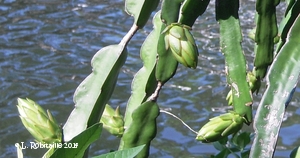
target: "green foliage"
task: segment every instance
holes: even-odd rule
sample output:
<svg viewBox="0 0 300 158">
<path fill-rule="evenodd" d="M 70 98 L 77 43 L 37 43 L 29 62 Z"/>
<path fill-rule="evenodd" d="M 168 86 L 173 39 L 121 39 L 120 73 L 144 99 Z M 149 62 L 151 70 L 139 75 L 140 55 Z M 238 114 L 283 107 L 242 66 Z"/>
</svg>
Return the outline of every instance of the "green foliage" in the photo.
<svg viewBox="0 0 300 158">
<path fill-rule="evenodd" d="M 91 157 L 94 158 L 132 158 L 136 156 L 145 146 L 146 145 L 143 145 L 139 146 L 132 148 L 121 150 L 105 154 L 99 156 Z"/>
<path fill-rule="evenodd" d="M 160 0 L 138 0 L 140 1 L 132 0 L 126 0 L 125 3 L 125 9 L 130 16 L 131 14 L 134 18 L 134 24 L 138 26 L 140 28 L 144 27 L 144 26 L 147 22 L 153 10 L 154 11 L 158 5 Z"/>
<path fill-rule="evenodd" d="M 275 59 L 276 63 L 275 61 L 271 66 L 267 78 L 267 84 L 268 86 L 264 94 L 259 106 L 257 110 L 254 127 L 256 135 L 253 145 L 253 149 L 251 153 L 251 157 L 264 157 L 268 158 L 273 156 L 281 124 L 283 120 L 283 116 L 286 107 L 289 103 L 291 99 L 297 83 L 298 81 L 300 70 L 300 57 L 299 53 L 300 49 L 300 16 L 298 16 L 291 28 L 287 36 L 286 43 L 282 47 Z M 267 146 L 264 144 L 268 144 Z"/>
<path fill-rule="evenodd" d="M 132 114 L 132 122 L 128 128 L 125 131 L 123 135 L 122 140 L 124 143 L 122 147 L 121 145 L 121 149 L 126 149 L 138 146 L 139 145 L 146 144 L 146 145 L 143 149 L 137 156 L 139 158 L 148 157 L 149 153 L 150 143 L 152 140 L 156 135 L 157 128 L 156 121 L 157 116 L 158 118 L 159 112 L 159 108 L 156 102 L 152 100 L 145 102 L 136 109 Z"/>
<path fill-rule="evenodd" d="M 143 62 L 143 66 L 135 75 L 133 79 L 131 87 L 132 89 L 132 93 L 129 99 L 126 107 L 126 111 L 124 119 L 125 119 L 125 126 L 126 128 L 131 124 L 132 120 L 131 116 L 133 111 L 140 105 L 155 91 L 157 82 L 155 78 L 155 70 L 156 58 L 157 50 L 152 48 L 158 47 L 157 46 L 157 40 L 160 34 L 160 28 L 162 25 L 162 23 L 159 18 L 159 14 L 156 14 L 153 20 L 154 28 L 154 29 L 148 36 L 142 45 L 140 55 Z"/>
<path fill-rule="evenodd" d="M 288 33 L 295 20 L 299 14 L 300 12 L 300 2 L 298 1 L 287 1 L 288 3 L 288 8 L 287 8 L 285 16 L 281 22 L 279 28 L 280 33 L 281 31 L 281 35 L 279 43 L 277 46 L 276 51 L 275 53 L 277 54 L 283 45 L 286 41 Z"/>
<path fill-rule="evenodd" d="M 161 18 L 164 23 L 168 25 L 171 25 L 169 24 L 173 23 L 177 22 L 180 14 L 180 9 L 181 5 L 184 0 L 163 0 L 161 10 Z"/>
<path fill-rule="evenodd" d="M 197 18 L 204 13 L 210 1 L 211 0 L 185 0 L 183 4 L 181 6 L 181 11 L 179 15 L 178 22 L 182 24 L 187 25 L 191 27 L 192 27 Z"/>
<path fill-rule="evenodd" d="M 211 156 L 211 158 L 224 158 L 229 156 L 232 155 L 237 158 L 249 158 L 250 148 L 249 146 L 251 141 L 251 133 L 249 132 L 239 132 L 239 133 L 233 136 L 232 138 L 228 139 L 227 137 L 222 139 L 218 141 L 213 143 L 214 147 L 220 152 L 215 155 Z"/>
<path fill-rule="evenodd" d="M 224 55 L 225 59 L 225 69 L 228 83 L 231 87 L 232 99 L 234 111 L 240 115 L 245 118 L 245 123 L 249 125 L 252 121 L 252 97 L 250 92 L 250 88 L 247 82 L 246 77 L 246 62 L 241 45 L 242 39 L 241 31 L 238 17 L 239 1 L 237 0 L 217 0 L 216 3 L 216 18 L 220 25 L 220 44 L 221 50 Z"/>
<path fill-rule="evenodd" d="M 96 53 L 92 60 L 93 71 L 78 87 L 74 95 L 75 108 L 71 113 L 63 129 L 64 135 L 64 141 L 68 141 L 83 131 L 87 128 L 99 122 L 100 118 L 105 107 L 113 91 L 116 84 L 120 68 L 123 66 L 127 57 L 127 51 L 125 46 L 121 45 L 112 45 L 103 48 Z"/>
<path fill-rule="evenodd" d="M 173 54 L 171 49 L 166 47 L 167 44 L 165 39 L 166 37 L 166 33 L 165 35 L 164 31 L 166 28 L 165 24 L 161 26 L 161 31 L 162 35 L 159 36 L 157 48 L 157 56 L 158 54 L 156 65 L 155 76 L 157 81 L 162 83 L 163 84 L 170 80 L 175 74 L 177 69 L 178 63 L 178 62 Z"/>
<path fill-rule="evenodd" d="M 49 158 L 56 158 L 60 157 L 69 158 L 82 158 L 86 150 L 92 142 L 96 141 L 99 138 L 102 131 L 102 124 L 100 123 L 98 123 L 88 128 L 84 131 L 73 138 L 73 139 L 66 143 L 63 143 L 63 147 L 57 148 Z M 47 157 L 48 156 L 44 157 L 47 158 Z"/>
<path fill-rule="evenodd" d="M 257 13 L 256 22 L 256 29 L 255 40 L 256 44 L 255 51 L 255 57 L 254 61 L 255 71 L 255 75 L 260 79 L 264 78 L 267 71 L 268 66 L 272 63 L 274 55 L 274 38 L 277 36 L 278 32 L 276 17 L 276 6 L 279 4 L 280 0 L 257 0 L 256 3 L 256 9 Z"/>
</svg>

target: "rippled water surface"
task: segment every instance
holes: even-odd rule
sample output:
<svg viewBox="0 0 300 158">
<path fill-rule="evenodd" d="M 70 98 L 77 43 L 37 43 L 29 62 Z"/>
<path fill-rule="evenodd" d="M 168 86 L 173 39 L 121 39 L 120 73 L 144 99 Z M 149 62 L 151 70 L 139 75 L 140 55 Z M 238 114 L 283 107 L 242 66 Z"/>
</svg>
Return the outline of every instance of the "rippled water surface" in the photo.
<svg viewBox="0 0 300 158">
<path fill-rule="evenodd" d="M 124 2 L 120 0 L 105 1 L 87 0 L 75 0 L 71 1 L 63 0 L 0 0 L 0 85 L 1 89 L 0 96 L 0 158 L 16 157 L 16 150 L 13 144 L 23 142 L 28 144 L 34 140 L 23 126 L 18 116 L 16 105 L 17 97 L 28 97 L 36 101 L 45 108 L 51 110 L 58 121 L 63 124 L 73 108 L 73 94 L 76 88 L 80 83 L 91 71 L 90 61 L 92 57 L 98 50 L 107 45 L 118 43 L 131 27 L 133 19 L 124 12 Z M 196 131 L 210 118 L 226 111 L 226 103 L 225 99 L 228 89 L 224 72 L 224 58 L 219 51 L 218 26 L 214 17 L 214 7 L 213 2 L 206 13 L 196 23 L 193 29 L 200 53 L 198 66 L 196 70 L 192 70 L 179 66 L 178 71 L 174 78 L 165 85 L 158 101 L 162 109 L 166 109 L 179 116 Z M 158 131 L 156 139 L 152 142 L 151 157 L 162 157 L 166 158 L 179 157 L 199 157 L 217 153 L 212 144 L 203 144 L 195 140 L 195 134 L 190 131 L 179 122 L 170 116 L 163 113 L 158 117 Z M 112 106 L 121 105 L 123 112 L 130 93 L 130 86 L 133 76 L 143 66 L 139 57 L 139 49 L 143 41 L 152 29 L 151 20 L 148 25 L 134 36 L 129 46 L 129 56 L 121 72 L 116 90 L 110 102 Z M 294 147 L 300 145 L 299 120 L 300 115 L 299 100 L 299 89 L 297 89 L 292 102 L 287 110 L 278 142 L 278 149 L 275 157 L 286 157 Z M 253 58 L 253 42 L 247 37 L 247 33 L 253 28 L 254 12 L 254 1 L 241 1 L 241 18 L 244 37 L 243 45 L 250 69 Z M 112 149 L 116 150 L 119 140 L 104 131 L 101 138 L 91 146 L 90 155 L 97 155 L 108 152 Z M 24 154 L 28 157 L 41 157 L 46 150 L 35 150 L 25 149 Z M 262 94 L 257 94 L 255 101 L 259 100 Z M 254 103 L 255 109 L 258 103 Z"/>
</svg>

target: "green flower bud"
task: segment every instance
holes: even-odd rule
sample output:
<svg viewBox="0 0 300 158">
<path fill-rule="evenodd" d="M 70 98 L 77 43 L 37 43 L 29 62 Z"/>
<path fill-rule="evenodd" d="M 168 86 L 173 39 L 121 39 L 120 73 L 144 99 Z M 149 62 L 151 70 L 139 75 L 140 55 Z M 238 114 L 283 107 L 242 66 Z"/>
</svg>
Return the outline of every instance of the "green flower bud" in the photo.
<svg viewBox="0 0 300 158">
<path fill-rule="evenodd" d="M 60 127 L 57 123 L 56 121 L 49 110 L 47 110 L 47 114 L 45 111 L 42 107 L 33 101 L 27 98 L 25 99 L 18 98 L 18 104 L 17 106 L 20 116 L 22 122 L 25 127 L 38 142 L 43 143 L 51 144 L 52 143 L 57 143 L 62 141 L 62 131 Z"/>
<path fill-rule="evenodd" d="M 251 30 L 250 31 L 248 34 L 248 37 L 254 41 L 255 41 L 256 27 Z"/>
<path fill-rule="evenodd" d="M 124 122 L 123 117 L 120 113 L 119 105 L 115 110 L 112 108 L 107 104 L 103 112 L 102 116 L 100 120 L 101 123 L 103 123 L 103 128 L 104 128 L 109 132 L 114 135 L 118 137 L 122 137 L 122 136 L 124 132 Z"/>
<path fill-rule="evenodd" d="M 205 143 L 207 143 L 217 141 L 223 138 L 228 136 L 228 135 L 237 133 L 242 127 L 243 126 L 244 118 L 237 114 L 233 112 L 231 112 L 213 118 L 201 128 L 197 135 L 196 139 Z"/>
<path fill-rule="evenodd" d="M 229 106 L 233 105 L 233 101 L 232 90 L 230 90 L 227 95 L 226 98 L 227 102 L 228 100 L 228 105 L 231 105 Z"/>
<path fill-rule="evenodd" d="M 249 85 L 250 88 L 252 93 L 256 92 L 256 94 L 257 94 L 260 88 L 261 84 L 261 80 L 256 78 L 255 73 L 255 70 L 253 70 L 254 72 L 249 72 L 247 73 L 247 77 Z"/>
<path fill-rule="evenodd" d="M 193 68 L 197 68 L 198 56 L 198 49 L 195 43 L 195 41 L 192 35 L 189 30 L 191 30 L 190 26 L 183 25 L 176 23 L 170 25 L 162 32 L 165 33 L 165 40 L 166 50 L 170 49 L 177 61 L 187 67 Z"/>
<path fill-rule="evenodd" d="M 259 90 L 261 85 L 261 81 L 255 77 L 254 73 L 252 72 L 248 72 L 247 75 L 247 81 L 250 89 L 252 93 L 256 93 L 254 92 L 258 93 Z M 228 105 L 233 105 L 233 101 L 232 90 L 230 90 L 227 95 L 226 100 L 228 101 Z"/>
</svg>

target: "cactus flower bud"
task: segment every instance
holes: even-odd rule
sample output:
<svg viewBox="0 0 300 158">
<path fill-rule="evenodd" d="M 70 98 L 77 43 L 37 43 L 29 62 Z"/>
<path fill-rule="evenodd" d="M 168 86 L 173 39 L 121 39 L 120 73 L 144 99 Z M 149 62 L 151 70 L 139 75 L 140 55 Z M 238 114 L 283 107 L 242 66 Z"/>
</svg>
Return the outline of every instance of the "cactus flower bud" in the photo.
<svg viewBox="0 0 300 158">
<path fill-rule="evenodd" d="M 62 141 L 62 131 L 60 127 L 57 123 L 56 121 L 49 110 L 47 110 L 47 114 L 45 111 L 42 107 L 33 101 L 27 98 L 25 99 L 18 98 L 18 104 L 17 106 L 20 116 L 22 122 L 25 127 L 38 142 L 43 143 L 49 144 L 53 143 L 57 143 Z"/>
<path fill-rule="evenodd" d="M 205 143 L 207 143 L 217 141 L 231 134 L 237 133 L 242 127 L 243 126 L 244 118 L 237 114 L 233 112 L 231 112 L 213 118 L 201 128 L 197 135 L 196 139 Z"/>
<path fill-rule="evenodd" d="M 252 72 L 248 72 L 247 75 L 247 81 L 250 89 L 252 93 L 255 93 L 256 91 L 256 95 L 257 94 L 259 90 L 261 85 L 261 81 L 255 77 L 254 73 Z M 227 95 L 226 100 L 228 101 L 228 105 L 233 105 L 233 101 L 232 90 L 230 90 Z"/>
<path fill-rule="evenodd" d="M 183 25 L 176 23 L 174 23 L 170 25 L 162 32 L 165 33 L 165 40 L 166 50 L 170 49 L 177 61 L 187 67 L 194 68 L 194 70 L 197 66 L 198 58 L 198 50 L 193 37 L 189 30 L 191 30 L 190 26 Z"/>
<path fill-rule="evenodd" d="M 100 120 L 101 123 L 103 123 L 103 128 L 104 128 L 109 132 L 114 135 L 118 137 L 122 137 L 122 136 L 124 132 L 124 121 L 122 115 L 120 113 L 119 105 L 115 110 L 108 105 L 107 104 L 103 112 L 102 116 Z"/>
<path fill-rule="evenodd" d="M 252 93 L 256 92 L 256 94 L 257 94 L 260 88 L 261 84 L 261 80 L 256 78 L 255 74 L 254 76 L 255 71 L 256 70 L 253 70 L 254 72 L 248 72 L 247 75 L 248 83 Z"/>
<path fill-rule="evenodd" d="M 229 106 L 233 105 L 233 101 L 232 90 L 230 90 L 227 95 L 226 98 L 227 102 L 228 100 L 228 105 L 231 105 Z"/>
</svg>

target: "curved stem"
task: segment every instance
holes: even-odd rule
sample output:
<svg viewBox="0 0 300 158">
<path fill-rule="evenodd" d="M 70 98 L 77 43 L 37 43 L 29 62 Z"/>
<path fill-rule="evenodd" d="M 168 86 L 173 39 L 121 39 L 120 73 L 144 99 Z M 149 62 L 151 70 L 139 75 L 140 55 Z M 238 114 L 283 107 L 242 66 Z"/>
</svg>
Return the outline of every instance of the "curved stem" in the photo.
<svg viewBox="0 0 300 158">
<path fill-rule="evenodd" d="M 156 101 L 159 95 L 159 93 L 163 85 L 161 82 L 158 82 L 157 85 L 157 87 L 154 92 L 148 99 L 148 101 L 152 100 L 150 101 Z"/>
<path fill-rule="evenodd" d="M 179 117 L 172 113 L 164 110 L 160 109 L 160 112 L 162 112 L 172 116 L 182 122 L 183 125 L 185 126 L 191 131 L 196 134 L 197 134 L 199 133 L 194 130 L 181 119 Z"/>
<path fill-rule="evenodd" d="M 133 25 L 126 35 L 125 35 L 119 44 L 123 46 L 126 46 L 137 31 L 138 31 L 139 27 L 137 25 L 133 24 Z"/>
</svg>

